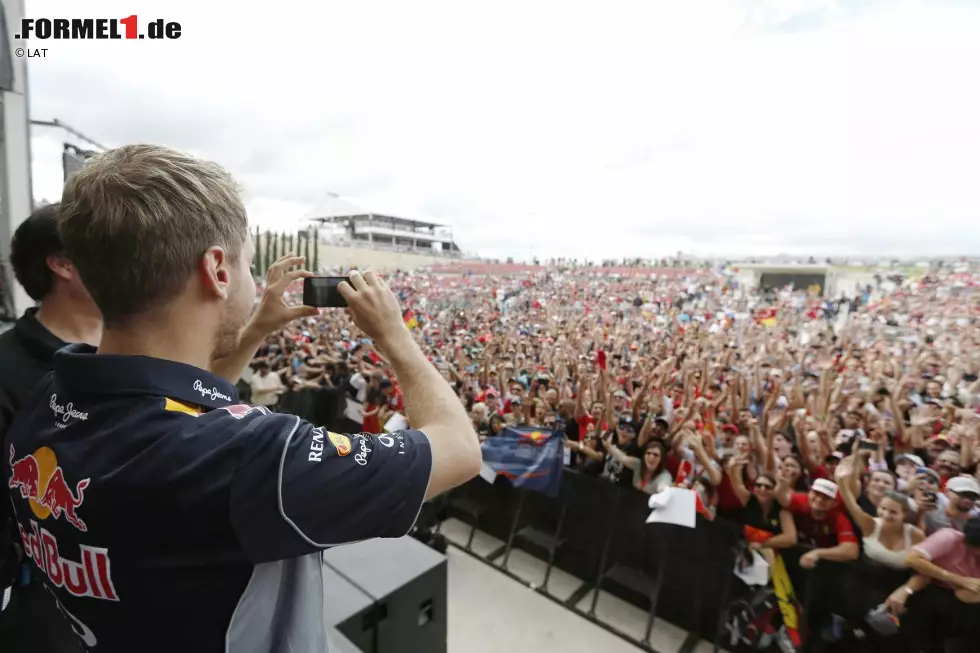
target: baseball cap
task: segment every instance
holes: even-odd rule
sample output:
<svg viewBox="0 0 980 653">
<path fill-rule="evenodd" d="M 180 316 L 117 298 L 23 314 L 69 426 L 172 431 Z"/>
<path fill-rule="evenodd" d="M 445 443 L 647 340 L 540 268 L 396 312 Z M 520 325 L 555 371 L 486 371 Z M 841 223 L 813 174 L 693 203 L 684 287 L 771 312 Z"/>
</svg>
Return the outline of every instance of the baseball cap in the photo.
<svg viewBox="0 0 980 653">
<path fill-rule="evenodd" d="M 949 479 L 946 484 L 946 489 L 959 494 L 972 493 L 980 496 L 980 483 L 971 476 L 960 475 Z"/>
<path fill-rule="evenodd" d="M 917 467 L 925 467 L 924 461 L 918 455 L 912 454 L 903 454 L 896 457 L 895 462 L 896 465 L 905 462 L 909 462 L 913 464 Z"/>
<path fill-rule="evenodd" d="M 926 467 L 921 467 L 916 469 L 916 476 L 922 475 L 930 477 L 934 483 L 938 485 L 941 481 L 939 474 L 934 470 L 930 468 Z"/>
<path fill-rule="evenodd" d="M 843 452 L 837 451 L 831 451 L 825 458 L 825 462 L 828 462 L 832 460 L 839 462 L 843 460 L 845 456 Z"/>
<path fill-rule="evenodd" d="M 948 436 L 945 432 L 943 432 L 933 436 L 929 440 L 929 442 L 937 442 L 942 443 L 946 446 L 952 446 Z"/>
<path fill-rule="evenodd" d="M 827 479 L 816 479 L 811 486 L 811 490 L 819 493 L 833 499 L 837 499 L 838 490 L 838 486 L 833 482 Z"/>
</svg>

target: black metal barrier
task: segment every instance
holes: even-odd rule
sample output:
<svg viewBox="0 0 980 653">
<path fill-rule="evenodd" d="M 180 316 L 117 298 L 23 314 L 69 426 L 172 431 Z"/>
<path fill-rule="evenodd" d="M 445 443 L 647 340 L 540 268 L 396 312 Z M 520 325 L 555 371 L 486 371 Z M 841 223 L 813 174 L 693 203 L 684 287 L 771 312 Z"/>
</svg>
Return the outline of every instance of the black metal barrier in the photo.
<svg viewBox="0 0 980 653">
<path fill-rule="evenodd" d="M 715 642 L 718 649 L 724 627 L 741 527 L 727 520 L 708 521 L 699 516 L 695 529 L 662 524 L 646 524 L 648 495 L 566 470 L 559 496 L 553 499 L 541 494 L 513 488 L 508 482 L 500 479 L 492 485 L 478 478 L 442 498 L 444 513 L 470 524 L 471 533 L 463 548 L 530 587 L 507 568 L 511 552 L 516 546 L 546 562 L 544 581 L 534 589 L 643 648 L 651 650 L 650 635 L 656 618 L 663 618 L 691 632 Z M 649 611 L 644 636 L 637 638 L 604 622 L 597 614 L 598 588 Z M 552 594 L 548 583 L 554 566 L 585 581 L 568 599 L 562 600 Z M 478 555 L 471 546 L 477 528 L 506 543 L 486 555 Z M 591 600 L 580 607 L 579 603 L 592 591 Z"/>
</svg>

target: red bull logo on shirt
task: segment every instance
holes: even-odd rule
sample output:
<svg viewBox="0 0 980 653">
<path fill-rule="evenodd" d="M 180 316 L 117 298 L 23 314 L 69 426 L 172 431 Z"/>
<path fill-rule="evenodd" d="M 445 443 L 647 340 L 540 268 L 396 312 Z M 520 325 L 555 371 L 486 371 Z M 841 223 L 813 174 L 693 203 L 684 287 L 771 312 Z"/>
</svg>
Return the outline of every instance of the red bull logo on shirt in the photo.
<svg viewBox="0 0 980 653">
<path fill-rule="evenodd" d="M 9 459 L 11 474 L 8 484 L 13 499 L 26 499 L 32 513 L 38 520 L 63 519 L 81 532 L 88 532 L 88 527 L 76 512 L 84 500 L 84 493 L 90 482 L 87 478 L 80 481 L 72 488 L 69 484 L 52 448 L 42 447 L 17 460 L 14 446 L 10 444 Z M 107 549 L 79 544 L 81 561 L 77 562 L 61 556 L 57 538 L 48 530 L 40 526 L 35 519 L 30 519 L 31 530 L 27 529 L 21 521 L 18 525 L 26 553 L 47 576 L 53 586 L 64 589 L 73 596 L 115 601 L 119 600 L 111 579 L 109 558 Z"/>
<path fill-rule="evenodd" d="M 57 520 L 64 517 L 67 522 L 82 532 L 87 532 L 87 526 L 76 514 L 84 499 L 84 492 L 91 480 L 85 479 L 78 482 L 73 490 L 67 482 L 53 450 L 47 447 L 43 447 L 20 459 L 15 459 L 15 450 L 11 444 L 9 462 L 12 472 L 7 486 L 12 490 L 19 490 L 20 497 L 27 500 L 33 514 L 41 520 L 51 517 Z"/>
<path fill-rule="evenodd" d="M 60 556 L 57 538 L 47 530 L 39 527 L 37 521 L 31 520 L 32 532 L 28 531 L 19 523 L 19 529 L 26 553 L 47 576 L 53 586 L 63 589 L 73 596 L 115 601 L 119 600 L 111 579 L 111 568 L 107 549 L 80 544 L 81 563 Z"/>
</svg>

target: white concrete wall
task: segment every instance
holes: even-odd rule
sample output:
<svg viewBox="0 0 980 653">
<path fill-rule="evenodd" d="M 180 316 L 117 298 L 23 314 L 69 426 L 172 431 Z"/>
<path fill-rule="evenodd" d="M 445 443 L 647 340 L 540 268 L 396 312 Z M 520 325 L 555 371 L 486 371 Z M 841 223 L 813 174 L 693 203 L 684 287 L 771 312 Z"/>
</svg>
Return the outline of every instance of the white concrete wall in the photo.
<svg viewBox="0 0 980 653">
<path fill-rule="evenodd" d="M 443 264 L 456 260 L 448 257 L 351 247 L 340 247 L 321 244 L 319 251 L 319 263 L 322 268 L 331 268 L 336 266 L 351 267 L 356 267 L 360 269 L 372 269 L 380 271 L 388 271 L 396 269 L 405 270 L 410 270 L 431 265 Z"/>
</svg>

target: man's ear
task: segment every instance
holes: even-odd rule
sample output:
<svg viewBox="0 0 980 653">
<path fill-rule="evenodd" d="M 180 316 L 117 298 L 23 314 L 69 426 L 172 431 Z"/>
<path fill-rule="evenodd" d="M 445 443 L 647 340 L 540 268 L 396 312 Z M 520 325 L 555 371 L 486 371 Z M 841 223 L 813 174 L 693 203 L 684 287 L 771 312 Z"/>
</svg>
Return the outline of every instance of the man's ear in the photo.
<svg viewBox="0 0 980 653">
<path fill-rule="evenodd" d="M 224 249 L 218 246 L 213 246 L 206 251 L 202 257 L 199 266 L 199 275 L 206 292 L 223 300 L 227 298 L 231 281 L 231 273 L 228 256 Z"/>
<path fill-rule="evenodd" d="M 63 253 L 56 253 L 47 256 L 46 261 L 48 267 L 54 275 L 66 281 L 70 280 L 77 277 L 77 271 L 74 265 L 68 257 Z"/>
</svg>

